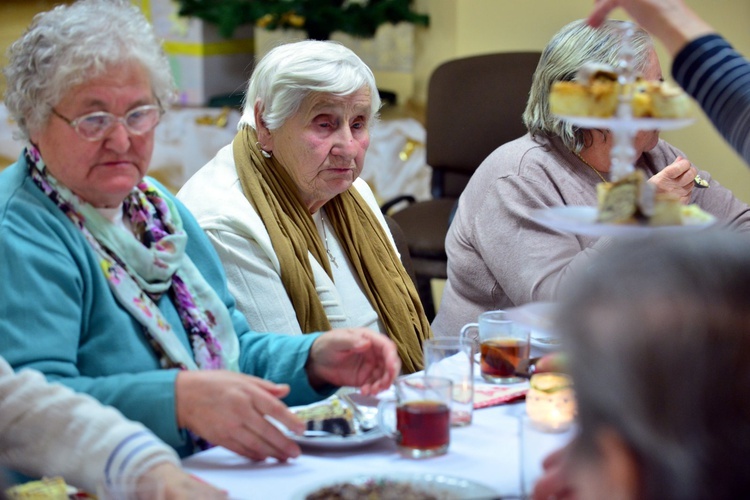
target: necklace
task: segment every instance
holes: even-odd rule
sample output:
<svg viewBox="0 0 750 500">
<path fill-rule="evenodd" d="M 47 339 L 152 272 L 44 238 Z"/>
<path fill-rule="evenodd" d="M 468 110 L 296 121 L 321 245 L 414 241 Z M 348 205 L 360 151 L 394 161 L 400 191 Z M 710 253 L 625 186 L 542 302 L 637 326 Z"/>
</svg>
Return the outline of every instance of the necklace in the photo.
<svg viewBox="0 0 750 500">
<path fill-rule="evenodd" d="M 582 157 L 580 153 L 574 151 L 573 153 L 586 165 L 592 169 L 599 177 L 602 181 L 603 182 L 608 182 L 599 170 L 598 170 L 589 163 Z"/>
<path fill-rule="evenodd" d="M 337 263 L 336 259 L 333 255 L 330 249 L 327 237 L 326 224 L 325 219 L 323 216 L 323 212 L 321 209 L 321 223 L 323 231 L 325 248 L 327 254 L 329 259 L 333 265 L 337 268 L 339 267 Z"/>
</svg>

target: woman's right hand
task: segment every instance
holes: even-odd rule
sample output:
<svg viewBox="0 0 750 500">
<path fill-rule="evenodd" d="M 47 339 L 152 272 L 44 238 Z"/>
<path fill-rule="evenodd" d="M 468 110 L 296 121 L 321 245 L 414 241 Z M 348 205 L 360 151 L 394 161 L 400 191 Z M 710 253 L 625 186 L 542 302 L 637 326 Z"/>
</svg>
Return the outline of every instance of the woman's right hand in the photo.
<svg viewBox="0 0 750 500">
<path fill-rule="evenodd" d="M 288 385 L 276 384 L 253 376 L 222 370 L 181 371 L 177 376 L 175 386 L 176 410 L 179 427 L 188 429 L 212 444 L 221 446 L 253 460 L 263 460 L 270 457 L 282 461 L 299 456 L 301 452 L 299 446 L 264 417 L 269 415 L 295 433 L 302 433 L 305 425 L 279 400 L 290 392 Z"/>
<path fill-rule="evenodd" d="M 658 193 L 666 193 L 678 198 L 682 204 L 689 204 L 691 200 L 691 194 L 694 187 L 694 180 L 699 171 L 687 160 L 678 156 L 673 163 L 667 166 L 648 180 L 648 182 L 655 186 Z"/>
</svg>

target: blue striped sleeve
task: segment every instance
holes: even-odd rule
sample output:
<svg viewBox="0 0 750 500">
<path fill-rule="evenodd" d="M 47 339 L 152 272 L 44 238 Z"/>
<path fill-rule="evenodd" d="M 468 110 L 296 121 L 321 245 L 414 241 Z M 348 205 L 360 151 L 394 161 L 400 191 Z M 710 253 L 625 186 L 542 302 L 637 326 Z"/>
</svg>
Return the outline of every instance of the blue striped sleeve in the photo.
<svg viewBox="0 0 750 500">
<path fill-rule="evenodd" d="M 730 44 L 717 34 L 710 34 L 692 41 L 679 52 L 673 62 L 672 73 L 676 82 L 686 90 L 701 106 L 716 128 L 729 143 L 743 158 L 750 166 L 750 62 L 732 48 Z"/>
</svg>

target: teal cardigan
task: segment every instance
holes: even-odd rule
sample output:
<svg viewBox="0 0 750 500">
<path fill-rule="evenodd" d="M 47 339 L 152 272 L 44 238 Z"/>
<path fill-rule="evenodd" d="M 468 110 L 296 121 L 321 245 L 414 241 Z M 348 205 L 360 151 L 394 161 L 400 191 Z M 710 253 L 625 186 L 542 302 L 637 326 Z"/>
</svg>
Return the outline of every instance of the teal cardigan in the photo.
<svg viewBox="0 0 750 500">
<path fill-rule="evenodd" d="M 15 369 L 34 368 L 77 391 L 87 393 L 105 404 L 116 407 L 128 418 L 141 422 L 184 456 L 195 451 L 185 430 L 178 428 L 175 411 L 175 369 L 160 369 L 158 359 L 142 333 L 142 327 L 117 301 L 111 292 L 92 250 L 82 234 L 30 179 L 26 160 L 22 157 L 0 174 L 0 353 Z M 328 395 L 316 392 L 309 384 L 304 367 L 313 341 L 319 334 L 298 336 L 253 333 L 228 291 L 223 269 L 213 248 L 193 217 L 181 203 L 169 195 L 178 208 L 188 237 L 187 253 L 228 308 L 240 343 L 240 370 L 245 373 L 291 385 L 291 393 L 284 401 L 290 405 L 310 403 Z M 159 307 L 184 345 L 190 350 L 187 334 L 171 300 L 166 293 L 158 302 Z"/>
</svg>

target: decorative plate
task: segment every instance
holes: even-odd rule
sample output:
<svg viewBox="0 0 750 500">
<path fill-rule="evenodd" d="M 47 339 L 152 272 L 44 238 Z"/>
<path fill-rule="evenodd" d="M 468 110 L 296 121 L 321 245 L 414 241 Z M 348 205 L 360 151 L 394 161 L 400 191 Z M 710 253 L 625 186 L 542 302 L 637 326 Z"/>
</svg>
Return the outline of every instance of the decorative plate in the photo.
<svg viewBox="0 0 750 500">
<path fill-rule="evenodd" d="M 345 483 L 363 487 L 371 483 L 377 484 L 390 483 L 396 483 L 420 492 L 431 494 L 442 500 L 475 499 L 490 499 L 499 498 L 498 494 L 492 489 L 485 485 L 466 479 L 439 474 L 419 473 L 383 473 L 381 474 L 365 474 L 324 480 L 308 485 L 292 495 L 291 500 L 304 500 L 309 496 L 323 488 Z"/>
</svg>

